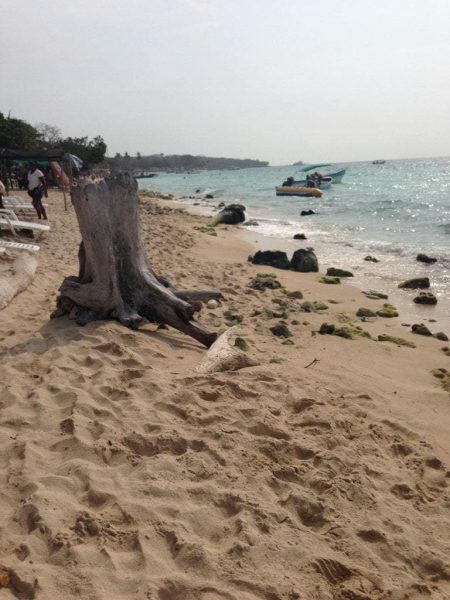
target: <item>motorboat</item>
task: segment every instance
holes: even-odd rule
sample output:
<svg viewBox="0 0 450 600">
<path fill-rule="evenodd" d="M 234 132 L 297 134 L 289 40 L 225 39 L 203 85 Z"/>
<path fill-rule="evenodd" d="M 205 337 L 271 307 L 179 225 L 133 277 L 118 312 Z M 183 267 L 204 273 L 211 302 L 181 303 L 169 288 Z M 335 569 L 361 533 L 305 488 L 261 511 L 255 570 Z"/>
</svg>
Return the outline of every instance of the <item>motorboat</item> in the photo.
<svg viewBox="0 0 450 600">
<path fill-rule="evenodd" d="M 328 182 L 332 184 L 341 183 L 346 172 L 345 168 L 335 172 L 325 173 L 322 177 L 322 182 Z M 319 169 L 319 168 L 328 167 L 332 164 L 314 164 L 312 165 L 307 165 L 298 171 L 307 173 L 307 172 Z M 292 184 L 299 186 L 303 186 L 307 184 L 306 178 L 301 180 L 294 180 Z M 320 189 L 326 189 L 322 185 Z"/>
<path fill-rule="evenodd" d="M 317 188 L 313 188 L 309 187 L 292 185 L 293 186 L 280 186 L 276 187 L 276 196 L 291 196 L 310 197 L 314 197 L 321 198 L 322 194 L 321 190 Z"/>
</svg>

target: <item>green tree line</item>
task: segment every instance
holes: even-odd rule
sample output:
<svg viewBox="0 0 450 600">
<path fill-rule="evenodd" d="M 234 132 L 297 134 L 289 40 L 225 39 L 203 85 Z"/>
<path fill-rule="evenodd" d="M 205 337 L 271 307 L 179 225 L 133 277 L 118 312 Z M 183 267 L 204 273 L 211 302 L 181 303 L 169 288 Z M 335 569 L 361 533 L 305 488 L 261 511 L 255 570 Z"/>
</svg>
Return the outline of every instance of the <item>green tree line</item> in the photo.
<svg viewBox="0 0 450 600">
<path fill-rule="evenodd" d="M 218 157 L 194 156 L 189 154 L 173 155 L 155 154 L 143 156 L 138 151 L 135 156 L 130 156 L 126 151 L 123 155 L 118 153 L 113 157 L 106 157 L 107 146 L 102 136 L 98 135 L 91 139 L 86 136 L 82 137 L 62 137 L 59 127 L 40 122 L 34 126 L 24 120 L 7 116 L 0 112 L 0 149 L 23 150 L 31 150 L 47 149 L 57 147 L 77 156 L 89 167 L 96 165 L 106 166 L 115 169 L 120 169 L 132 171 L 167 171 L 184 172 L 196 170 L 233 169 L 268 166 L 268 162 L 251 159 L 238 159 Z"/>
</svg>

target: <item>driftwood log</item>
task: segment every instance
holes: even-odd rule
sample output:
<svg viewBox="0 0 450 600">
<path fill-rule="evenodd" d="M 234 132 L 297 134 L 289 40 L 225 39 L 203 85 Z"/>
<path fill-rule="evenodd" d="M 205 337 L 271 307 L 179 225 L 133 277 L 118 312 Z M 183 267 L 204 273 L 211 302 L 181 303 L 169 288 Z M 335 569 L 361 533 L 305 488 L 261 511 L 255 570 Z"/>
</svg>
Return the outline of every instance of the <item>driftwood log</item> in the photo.
<svg viewBox="0 0 450 600">
<path fill-rule="evenodd" d="M 139 200 L 136 181 L 128 174 L 121 173 L 111 176 L 100 182 L 83 184 L 72 188 L 71 195 L 82 238 L 79 250 L 79 275 L 66 278 L 60 287 L 57 308 L 52 314 L 52 318 L 70 313 L 81 326 L 95 320 L 115 319 L 133 330 L 146 322 L 165 323 L 194 338 L 209 348 L 218 335 L 206 329 L 193 319 L 194 313 L 200 310 L 203 301 L 222 297 L 218 291 L 180 291 L 174 288 L 167 279 L 155 274 L 148 262 L 139 236 Z"/>
</svg>

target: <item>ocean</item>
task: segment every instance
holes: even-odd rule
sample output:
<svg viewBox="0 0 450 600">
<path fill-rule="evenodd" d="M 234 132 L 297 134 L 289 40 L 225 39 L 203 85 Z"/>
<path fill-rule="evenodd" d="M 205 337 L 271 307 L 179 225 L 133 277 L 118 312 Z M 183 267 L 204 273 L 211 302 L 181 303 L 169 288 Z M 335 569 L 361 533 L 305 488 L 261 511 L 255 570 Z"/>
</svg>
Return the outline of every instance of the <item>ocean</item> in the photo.
<svg viewBox="0 0 450 600">
<path fill-rule="evenodd" d="M 406 318 L 422 321 L 436 320 L 439 325 L 450 327 L 450 158 L 385 161 L 381 166 L 369 162 L 337 163 L 320 171 L 347 169 L 343 182 L 323 191 L 322 198 L 276 197 L 275 188 L 287 177 L 303 178 L 297 167 L 291 166 L 257 168 L 232 171 L 215 171 L 187 174 L 162 174 L 150 179 L 139 180 L 140 188 L 174 195 L 180 202 L 195 205 L 196 210 L 213 215 L 219 202 L 239 202 L 245 206 L 247 218 L 257 220 L 258 226 L 241 227 L 244 235 L 262 249 L 282 249 L 291 254 L 296 248 L 310 246 L 315 249 L 321 269 L 334 266 L 351 270 L 355 276 L 350 282 L 364 289 L 370 288 L 387 293 Z M 436 307 L 414 305 L 412 299 L 416 293 L 398 290 L 398 283 L 408 278 L 427 275 L 431 281 L 431 291 L 439 298 Z M 434 265 L 425 265 L 416 261 L 417 253 L 425 253 L 438 259 Z M 302 242 L 292 240 L 295 233 L 305 233 L 308 241 Z M 301 218 L 300 211 L 312 208 L 316 214 Z M 363 261 L 366 255 L 377 257 L 378 263 Z M 213 195 L 213 199 L 205 199 L 207 194 Z"/>
</svg>

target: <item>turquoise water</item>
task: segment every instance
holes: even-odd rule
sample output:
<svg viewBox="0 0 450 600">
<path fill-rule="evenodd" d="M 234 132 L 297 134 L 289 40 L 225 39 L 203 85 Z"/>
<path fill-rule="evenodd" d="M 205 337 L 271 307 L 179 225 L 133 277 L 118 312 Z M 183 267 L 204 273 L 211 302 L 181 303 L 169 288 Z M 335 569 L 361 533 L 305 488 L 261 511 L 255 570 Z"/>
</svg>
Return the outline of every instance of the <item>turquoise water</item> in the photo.
<svg viewBox="0 0 450 600">
<path fill-rule="evenodd" d="M 304 232 L 309 240 L 302 244 L 314 247 L 322 267 L 337 266 L 354 269 L 356 285 L 374 287 L 394 294 L 398 302 L 409 306 L 411 316 L 450 321 L 450 158 L 388 161 L 383 165 L 362 162 L 333 165 L 331 170 L 348 169 L 343 181 L 324 191 L 321 199 L 276 197 L 275 189 L 287 176 L 296 174 L 297 168 L 292 166 L 259 168 L 234 171 L 218 171 L 190 174 L 164 174 L 148 180 L 140 180 L 140 187 L 171 194 L 185 202 L 198 205 L 202 210 L 212 213 L 219 202 L 239 201 L 247 207 L 247 217 L 258 221 L 259 226 L 244 229 L 257 232 L 261 248 L 267 238 L 266 248 L 278 247 L 290 251 L 302 245 L 292 241 L 293 233 Z M 398 282 L 406 278 L 427 274 L 432 281 L 432 288 L 440 300 L 437 308 L 411 306 L 411 298 L 395 290 Z M 416 262 L 415 257 L 420 251 L 438 258 L 438 264 L 427 266 Z M 317 213 L 312 217 L 300 217 L 301 210 L 311 208 Z M 380 263 L 368 263 L 362 259 L 369 254 L 378 258 Z M 211 200 L 204 199 L 208 192 L 215 197 Z"/>
</svg>

